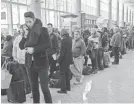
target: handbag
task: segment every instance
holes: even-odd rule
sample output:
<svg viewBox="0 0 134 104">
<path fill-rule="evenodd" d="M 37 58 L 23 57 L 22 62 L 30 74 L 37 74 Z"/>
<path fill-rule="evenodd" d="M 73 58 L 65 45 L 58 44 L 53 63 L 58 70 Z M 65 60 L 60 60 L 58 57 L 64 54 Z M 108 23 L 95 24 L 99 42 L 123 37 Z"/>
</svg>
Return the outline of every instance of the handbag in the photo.
<svg viewBox="0 0 134 104">
<path fill-rule="evenodd" d="M 2 68 L 1 73 L 1 88 L 4 89 L 8 89 L 9 88 L 12 76 L 7 69 L 8 62 L 8 58 L 6 58 L 3 64 L 1 70 Z"/>
</svg>

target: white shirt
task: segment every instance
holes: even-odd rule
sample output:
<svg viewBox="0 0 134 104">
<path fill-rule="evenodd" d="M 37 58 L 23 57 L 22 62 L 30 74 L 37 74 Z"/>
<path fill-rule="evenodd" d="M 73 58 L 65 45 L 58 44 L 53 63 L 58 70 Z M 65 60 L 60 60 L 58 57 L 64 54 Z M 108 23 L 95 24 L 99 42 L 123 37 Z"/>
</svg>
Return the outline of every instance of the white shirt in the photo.
<svg viewBox="0 0 134 104">
<path fill-rule="evenodd" d="M 22 50 L 19 48 L 19 44 L 22 38 L 22 36 L 20 35 L 16 37 L 13 43 L 13 56 L 14 60 L 21 64 L 25 64 L 25 56 L 26 50 L 24 50 L 26 49 Z"/>
</svg>

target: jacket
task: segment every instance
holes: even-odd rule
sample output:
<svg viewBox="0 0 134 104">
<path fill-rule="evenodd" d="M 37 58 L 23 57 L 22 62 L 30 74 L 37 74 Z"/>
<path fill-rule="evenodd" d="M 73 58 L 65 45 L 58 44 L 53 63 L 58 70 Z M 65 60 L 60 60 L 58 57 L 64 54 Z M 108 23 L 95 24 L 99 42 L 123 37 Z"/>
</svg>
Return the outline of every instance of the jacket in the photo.
<svg viewBox="0 0 134 104">
<path fill-rule="evenodd" d="M 69 69 L 70 63 L 71 65 L 73 61 L 72 54 L 72 39 L 68 36 L 64 36 L 64 37 L 61 41 L 60 55 L 58 60 L 60 67 L 60 72 L 64 72 L 69 71 L 66 69 Z"/>
<path fill-rule="evenodd" d="M 56 34 L 52 33 L 50 34 L 51 48 L 50 47 L 47 51 L 48 55 L 52 55 L 56 53 L 59 53 L 59 45 L 58 36 L 57 38 Z"/>
<path fill-rule="evenodd" d="M 118 33 L 114 34 L 111 40 L 110 45 L 114 47 L 121 47 L 122 39 L 121 35 L 119 34 L 121 33 Z"/>
<path fill-rule="evenodd" d="M 23 49 L 22 51 L 19 47 L 19 44 L 22 38 L 21 34 L 20 36 L 19 34 L 15 39 L 13 43 L 13 53 L 12 53 L 14 60 L 21 64 L 25 64 L 25 56 L 26 50 Z"/>
<path fill-rule="evenodd" d="M 30 68 L 32 64 L 32 57 L 33 55 L 33 60 L 34 60 L 33 62 L 35 67 L 39 69 L 37 70 L 41 69 L 48 68 L 48 59 L 47 55 L 46 50 L 51 47 L 51 45 L 50 38 L 48 33 L 47 28 L 43 27 L 41 29 L 41 34 L 40 34 L 38 39 L 37 44 L 32 46 L 34 48 L 34 52 L 31 56 L 31 54 L 27 53 L 26 52 L 25 59 L 26 57 L 25 62 L 26 67 Z M 25 47 L 24 48 L 25 43 L 28 38 L 27 39 L 23 37 L 19 44 L 20 48 L 20 49 L 24 49 Z"/>
<path fill-rule="evenodd" d="M 2 51 L 2 55 L 10 57 L 12 57 L 12 55 L 13 43 L 11 39 L 10 41 L 6 41 L 4 44 Z"/>
</svg>

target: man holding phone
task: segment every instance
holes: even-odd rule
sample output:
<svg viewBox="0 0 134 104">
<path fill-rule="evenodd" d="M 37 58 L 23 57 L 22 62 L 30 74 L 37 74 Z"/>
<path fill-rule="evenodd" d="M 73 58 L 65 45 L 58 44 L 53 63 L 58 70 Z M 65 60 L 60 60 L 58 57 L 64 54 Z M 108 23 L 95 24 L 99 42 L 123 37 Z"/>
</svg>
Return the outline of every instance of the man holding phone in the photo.
<svg viewBox="0 0 134 104">
<path fill-rule="evenodd" d="M 25 13 L 24 14 L 25 22 L 24 29 L 25 33 L 19 45 L 20 47 L 20 49 L 26 49 L 25 62 L 25 64 L 28 70 L 28 72 L 30 79 L 32 88 L 33 100 L 34 103 L 40 103 L 40 99 L 39 88 L 38 78 L 40 78 L 40 82 L 43 94 L 44 94 L 44 98 L 46 103 L 52 103 L 52 100 L 50 92 L 48 86 L 48 79 L 49 81 L 48 74 L 48 57 L 46 51 L 47 49 L 51 47 L 51 44 L 49 36 L 47 29 L 48 28 L 42 27 L 42 23 L 41 20 L 35 18 L 34 13 L 32 12 L 27 12 Z"/>
</svg>

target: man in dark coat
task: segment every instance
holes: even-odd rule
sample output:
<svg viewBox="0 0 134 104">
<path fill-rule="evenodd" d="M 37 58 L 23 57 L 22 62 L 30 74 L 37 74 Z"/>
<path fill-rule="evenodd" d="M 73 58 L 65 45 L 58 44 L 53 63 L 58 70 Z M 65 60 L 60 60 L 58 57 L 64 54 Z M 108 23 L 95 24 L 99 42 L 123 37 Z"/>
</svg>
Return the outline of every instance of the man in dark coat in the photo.
<svg viewBox="0 0 134 104">
<path fill-rule="evenodd" d="M 26 49 L 27 52 L 26 53 L 25 58 L 26 56 L 25 63 L 25 64 L 28 70 L 28 72 L 30 79 L 32 88 L 33 100 L 34 103 L 40 103 L 39 85 L 38 78 L 40 78 L 40 82 L 43 94 L 44 94 L 44 98 L 46 103 L 52 103 L 52 100 L 50 92 L 48 86 L 48 59 L 46 51 L 46 49 L 50 48 L 51 45 L 50 40 L 47 29 L 43 27 L 42 26 L 41 20 L 35 18 L 34 13 L 32 12 L 27 12 L 24 14 L 25 22 L 24 30 L 25 32 L 24 37 L 22 39 L 19 45 L 20 47 L 20 49 Z"/>
<path fill-rule="evenodd" d="M 66 92 L 71 90 L 70 87 L 70 70 L 69 68 L 71 63 L 72 65 L 72 40 L 69 36 L 69 32 L 68 34 L 67 30 L 63 29 L 61 32 L 62 38 L 61 42 L 61 46 L 59 60 L 58 59 L 60 68 L 61 81 L 60 79 L 61 83 L 61 90 L 57 92 L 60 93 L 68 93 Z"/>
<path fill-rule="evenodd" d="M 55 33 L 54 35 L 53 29 L 53 25 L 51 23 L 47 24 L 48 27 L 47 28 L 49 33 L 51 44 L 51 48 L 48 49 L 47 52 L 49 60 L 50 70 L 49 80 L 51 78 L 53 73 L 56 69 L 56 58 L 55 60 L 53 56 L 57 56 L 59 52 L 59 48 L 58 37 L 57 37 Z"/>
</svg>

